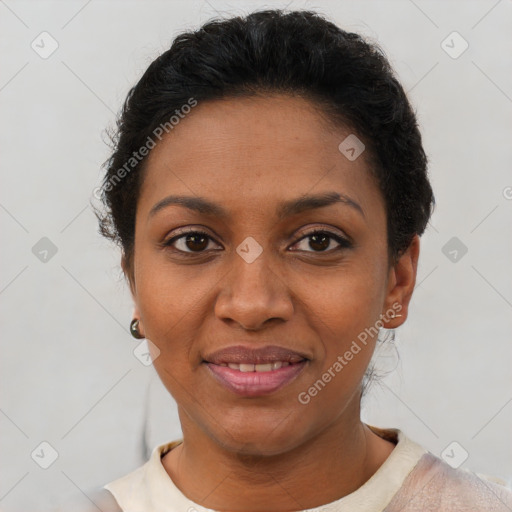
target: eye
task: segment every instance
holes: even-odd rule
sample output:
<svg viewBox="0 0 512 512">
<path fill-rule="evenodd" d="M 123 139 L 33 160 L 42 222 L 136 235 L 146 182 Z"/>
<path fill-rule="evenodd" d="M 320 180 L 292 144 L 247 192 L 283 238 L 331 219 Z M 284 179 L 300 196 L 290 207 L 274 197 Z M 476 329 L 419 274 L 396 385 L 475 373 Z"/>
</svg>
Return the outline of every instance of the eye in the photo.
<svg viewBox="0 0 512 512">
<path fill-rule="evenodd" d="M 191 230 L 176 236 L 164 242 L 164 247 L 171 247 L 179 252 L 190 253 L 200 253 L 205 252 L 209 245 L 209 242 L 213 242 L 213 240 L 205 231 Z"/>
<path fill-rule="evenodd" d="M 351 242 L 345 238 L 337 234 L 324 230 L 316 230 L 307 234 L 293 245 L 296 246 L 303 242 L 303 247 L 297 250 L 304 250 L 307 252 L 331 252 L 335 250 L 352 247 Z M 334 240 L 339 246 L 332 248 L 332 243 Z M 308 246 L 312 251 L 307 250 Z M 306 242 L 308 238 L 310 242 Z"/>
<path fill-rule="evenodd" d="M 351 242 L 345 238 L 339 235 L 326 230 L 315 230 L 307 234 L 294 244 L 300 250 L 307 252 L 331 252 L 340 249 L 353 247 Z M 214 242 L 213 238 L 206 232 L 198 230 L 190 230 L 173 237 L 163 243 L 163 246 L 172 248 L 178 252 L 185 253 L 196 253 L 198 254 L 206 252 L 210 247 L 210 242 Z M 334 241 L 338 246 L 332 247 Z M 309 243 L 306 242 L 309 238 Z M 303 245 L 301 249 L 300 244 Z"/>
</svg>

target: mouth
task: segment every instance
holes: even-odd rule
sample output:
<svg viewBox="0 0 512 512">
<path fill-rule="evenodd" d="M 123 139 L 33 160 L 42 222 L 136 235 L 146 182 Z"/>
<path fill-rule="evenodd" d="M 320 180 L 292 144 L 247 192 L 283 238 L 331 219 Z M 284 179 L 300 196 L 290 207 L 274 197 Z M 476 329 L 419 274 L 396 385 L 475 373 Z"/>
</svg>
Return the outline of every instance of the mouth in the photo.
<svg viewBox="0 0 512 512">
<path fill-rule="evenodd" d="M 208 369 L 211 376 L 228 390 L 240 396 L 253 397 L 268 395 L 274 393 L 287 385 L 297 378 L 307 365 L 309 359 L 300 353 L 280 347 L 274 346 L 259 348 L 248 348 L 241 346 L 225 348 L 208 356 L 202 361 Z"/>
<path fill-rule="evenodd" d="M 298 364 L 296 363 L 291 363 L 287 361 L 274 361 L 276 362 L 262 363 L 225 363 L 221 363 L 217 366 L 228 367 L 231 369 L 240 371 L 241 372 L 268 372 L 280 369 L 280 368 L 288 366 L 291 364 Z"/>
</svg>

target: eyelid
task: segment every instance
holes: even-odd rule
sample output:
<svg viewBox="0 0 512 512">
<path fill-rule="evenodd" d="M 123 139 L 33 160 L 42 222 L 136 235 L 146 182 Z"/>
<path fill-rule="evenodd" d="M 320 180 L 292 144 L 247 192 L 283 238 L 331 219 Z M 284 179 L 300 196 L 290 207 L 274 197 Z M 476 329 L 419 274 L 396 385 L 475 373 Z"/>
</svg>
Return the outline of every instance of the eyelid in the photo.
<svg viewBox="0 0 512 512">
<path fill-rule="evenodd" d="M 208 229 L 201 226 L 196 227 L 192 226 L 193 227 L 179 228 L 173 232 L 172 236 L 165 238 L 161 245 L 166 246 L 170 246 L 172 242 L 174 242 L 179 239 L 189 234 L 196 234 L 203 235 L 207 237 L 218 245 L 221 245 L 216 241 L 217 235 L 213 236 Z"/>
<path fill-rule="evenodd" d="M 219 238 L 215 232 L 212 236 L 212 230 L 209 229 L 200 225 L 195 226 L 189 226 L 182 228 L 178 228 L 172 232 L 172 236 L 165 237 L 161 245 L 167 245 L 174 240 L 190 233 L 195 233 L 202 234 L 208 237 L 214 241 Z"/>
<path fill-rule="evenodd" d="M 312 235 L 319 232 L 327 234 L 334 237 L 338 237 L 342 239 L 348 243 L 352 243 L 352 239 L 344 232 L 334 227 L 323 225 L 319 225 L 311 227 L 300 230 L 298 236 L 300 237 L 295 243 L 301 240 L 307 236 Z"/>
<path fill-rule="evenodd" d="M 351 247 L 353 244 L 351 238 L 342 232 L 336 232 L 334 227 L 328 227 L 324 226 L 315 226 L 299 230 L 297 236 L 298 238 L 293 242 L 292 247 L 308 237 L 318 233 L 324 233 L 333 239 L 339 244 L 340 248 Z M 188 226 L 190 227 L 179 228 L 174 232 L 172 236 L 165 239 L 161 245 L 164 247 L 171 247 L 177 252 L 187 254 L 203 254 L 209 251 L 192 252 L 194 251 L 184 251 L 174 248 L 173 243 L 190 233 L 203 235 L 208 238 L 217 245 L 221 245 L 216 239 L 216 234 L 215 237 L 210 234 L 208 229 L 202 226 Z M 319 250 L 317 254 L 322 254 Z M 314 253 L 317 251 L 310 251 Z"/>
<path fill-rule="evenodd" d="M 317 227 L 315 228 L 311 228 L 304 232 L 302 234 L 292 245 L 291 247 L 295 246 L 301 242 L 305 239 L 316 234 L 320 233 L 326 235 L 337 243 L 338 247 L 335 248 L 328 251 L 302 251 L 298 250 L 294 252 L 305 252 L 315 254 L 329 254 L 341 249 L 353 248 L 353 243 L 351 239 L 346 235 L 338 233 L 326 228 Z"/>
</svg>

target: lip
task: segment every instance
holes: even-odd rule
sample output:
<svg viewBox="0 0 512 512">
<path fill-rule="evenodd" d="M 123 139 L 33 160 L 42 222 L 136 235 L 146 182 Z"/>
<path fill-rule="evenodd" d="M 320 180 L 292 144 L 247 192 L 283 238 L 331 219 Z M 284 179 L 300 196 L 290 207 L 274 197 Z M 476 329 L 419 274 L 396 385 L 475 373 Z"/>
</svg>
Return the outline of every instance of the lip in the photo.
<svg viewBox="0 0 512 512">
<path fill-rule="evenodd" d="M 244 372 L 224 366 L 221 366 L 213 363 L 205 362 L 207 367 L 214 378 L 229 390 L 240 396 L 253 397 L 268 395 L 274 393 L 288 384 L 300 374 L 309 362 L 304 358 L 301 362 L 293 363 L 288 366 L 266 372 Z"/>
<path fill-rule="evenodd" d="M 291 364 L 301 362 L 299 361 L 310 359 L 304 354 L 293 350 L 278 346 L 272 345 L 261 347 L 249 347 L 240 345 L 229 346 L 209 354 L 204 357 L 205 362 L 216 364 L 216 365 L 233 363 L 238 364 L 262 364 L 271 363 L 279 361 L 285 361 Z"/>
<path fill-rule="evenodd" d="M 253 347 L 239 345 L 227 347 L 207 355 L 203 361 L 212 376 L 227 389 L 240 396 L 253 397 L 268 395 L 274 393 L 293 381 L 304 369 L 310 360 L 306 355 L 296 351 L 277 346 Z M 263 364 L 274 363 L 279 361 L 286 362 L 290 364 L 274 370 L 262 372 L 254 371 L 245 372 L 225 366 L 230 363 L 239 364 Z"/>
</svg>

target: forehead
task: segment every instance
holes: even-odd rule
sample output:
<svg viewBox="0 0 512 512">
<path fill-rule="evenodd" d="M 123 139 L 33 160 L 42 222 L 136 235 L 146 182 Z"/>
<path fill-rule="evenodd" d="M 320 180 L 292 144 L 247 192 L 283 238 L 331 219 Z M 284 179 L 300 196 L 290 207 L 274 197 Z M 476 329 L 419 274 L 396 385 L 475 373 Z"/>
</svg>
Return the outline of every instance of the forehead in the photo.
<svg viewBox="0 0 512 512">
<path fill-rule="evenodd" d="M 349 196 L 364 207 L 382 206 L 382 199 L 370 171 L 365 153 L 351 161 L 339 149 L 339 144 L 352 134 L 347 127 L 334 127 L 314 104 L 302 98 L 276 95 L 263 97 L 235 98 L 199 103 L 191 112 L 182 118 L 169 134 L 165 135 L 148 156 L 138 209 L 148 214 L 152 206 L 167 195 L 180 193 L 189 195 L 206 196 L 223 204 L 234 211 L 279 202 L 306 194 L 332 190 Z"/>
</svg>

